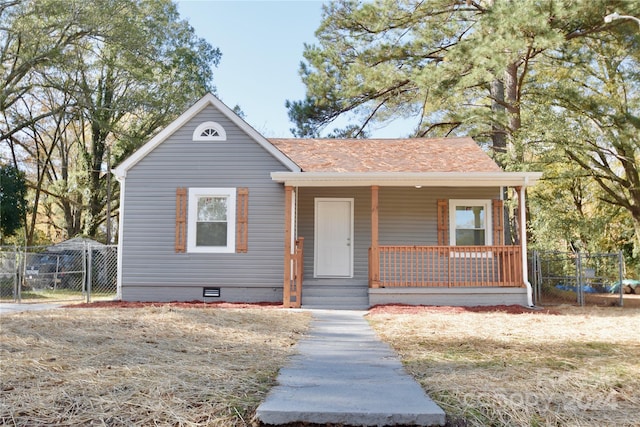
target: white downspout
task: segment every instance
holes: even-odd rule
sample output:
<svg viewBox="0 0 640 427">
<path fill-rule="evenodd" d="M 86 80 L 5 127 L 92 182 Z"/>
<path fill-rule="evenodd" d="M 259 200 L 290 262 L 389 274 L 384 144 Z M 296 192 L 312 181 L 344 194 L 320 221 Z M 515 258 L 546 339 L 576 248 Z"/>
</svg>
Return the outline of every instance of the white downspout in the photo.
<svg viewBox="0 0 640 427">
<path fill-rule="evenodd" d="M 532 286 L 528 279 L 527 256 L 527 239 L 526 216 L 526 211 L 525 192 L 527 181 L 527 177 L 525 180 L 524 185 L 521 186 L 519 199 L 520 205 L 520 224 L 521 246 L 523 280 L 527 289 L 527 303 L 529 307 L 534 307 L 533 300 L 533 293 Z"/>
<path fill-rule="evenodd" d="M 115 175 L 120 184 L 120 199 L 118 221 L 118 233 L 117 266 L 117 289 L 116 300 L 122 300 L 122 278 L 123 256 L 123 241 L 124 219 L 124 210 L 125 188 L 125 183 L 126 173 L 122 176 Z"/>
</svg>

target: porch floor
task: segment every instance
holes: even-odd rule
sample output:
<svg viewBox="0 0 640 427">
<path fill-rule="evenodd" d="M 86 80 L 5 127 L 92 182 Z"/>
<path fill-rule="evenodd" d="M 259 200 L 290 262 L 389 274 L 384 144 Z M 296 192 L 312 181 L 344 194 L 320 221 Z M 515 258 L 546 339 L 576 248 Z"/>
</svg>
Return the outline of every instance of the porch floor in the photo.
<svg viewBox="0 0 640 427">
<path fill-rule="evenodd" d="M 278 385 L 271 390 L 266 399 L 257 409 L 257 417 L 262 423 L 277 425 L 296 423 L 329 424 L 371 426 L 398 425 L 415 425 L 420 426 L 445 425 L 445 413 L 425 393 L 418 383 L 405 372 L 399 359 L 389 346 L 379 340 L 364 318 L 365 311 L 313 310 L 313 321 L 307 337 L 298 343 L 298 354 L 289 359 L 288 365 L 280 371 L 277 379 Z"/>
</svg>

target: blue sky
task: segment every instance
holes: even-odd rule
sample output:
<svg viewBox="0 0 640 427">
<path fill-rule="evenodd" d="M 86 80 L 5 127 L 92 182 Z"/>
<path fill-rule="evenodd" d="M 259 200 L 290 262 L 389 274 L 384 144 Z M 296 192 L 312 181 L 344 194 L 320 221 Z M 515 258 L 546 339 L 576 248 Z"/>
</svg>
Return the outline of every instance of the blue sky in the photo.
<svg viewBox="0 0 640 427">
<path fill-rule="evenodd" d="M 219 97 L 228 107 L 240 106 L 245 113 L 247 122 L 266 137 L 291 137 L 289 130 L 293 125 L 289 121 L 285 104 L 285 100 L 299 100 L 304 98 L 305 90 L 298 73 L 305 43 L 315 43 L 314 33 L 321 21 L 322 1 L 259 1 L 178 0 L 177 4 L 181 16 L 189 21 L 198 35 L 222 51 L 221 63 L 214 71 L 214 83 Z"/>
<path fill-rule="evenodd" d="M 302 100 L 306 93 L 298 72 L 300 63 L 303 59 L 304 44 L 316 44 L 315 32 L 321 23 L 322 4 L 327 2 L 316 0 L 226 0 L 177 0 L 178 9 L 182 17 L 190 22 L 198 35 L 223 52 L 221 62 L 214 72 L 214 83 L 219 98 L 231 108 L 238 104 L 245 114 L 245 120 L 265 137 L 292 137 L 289 129 L 294 126 L 290 122 L 284 105 L 286 100 Z M 410 122 L 401 119 L 384 128 L 369 131 L 370 137 L 391 138 L 407 136 L 411 128 Z M 344 126 L 348 121 L 344 119 L 335 124 L 330 124 L 328 130 Z"/>
</svg>

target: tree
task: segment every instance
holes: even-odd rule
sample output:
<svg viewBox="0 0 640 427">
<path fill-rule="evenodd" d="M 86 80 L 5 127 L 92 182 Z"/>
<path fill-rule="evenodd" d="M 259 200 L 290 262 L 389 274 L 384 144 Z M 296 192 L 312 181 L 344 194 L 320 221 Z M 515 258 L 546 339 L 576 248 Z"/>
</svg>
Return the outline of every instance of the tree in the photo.
<svg viewBox="0 0 640 427">
<path fill-rule="evenodd" d="M 92 8 L 78 1 L 42 0 L 15 1 L 11 0 L 0 3 L 0 109 L 7 123 L 0 131 L 0 141 L 7 140 L 22 129 L 55 112 L 45 111 L 32 115 L 28 120 L 11 122 L 6 112 L 39 85 L 32 78 L 34 70 L 43 70 L 67 62 L 67 49 L 85 38 L 98 35 L 100 31 L 100 26 L 105 24 L 112 14 L 106 2 L 96 2 Z"/>
<path fill-rule="evenodd" d="M 7 50 L 18 60 L 33 64 L 21 79 L 21 88 L 12 91 L 12 101 L 4 112 L 5 121 L 3 135 L 12 150 L 14 162 L 28 164 L 36 199 L 39 194 L 47 195 L 42 207 L 49 215 L 49 224 L 69 236 L 79 233 L 95 237 L 106 220 L 107 194 L 111 196 L 117 208 L 118 190 L 115 180 L 108 183 L 106 163 L 115 163 L 129 154 L 206 92 L 212 91 L 212 68 L 219 62 L 220 51 L 195 35 L 193 28 L 180 18 L 174 3 L 169 0 L 123 0 L 88 2 L 73 1 L 69 3 L 55 0 L 27 1 L 16 6 L 3 19 L 9 33 L 16 41 Z M 63 33 L 69 28 L 77 28 L 78 37 L 58 48 L 46 50 L 53 59 L 39 62 L 21 57 L 24 53 L 20 48 L 21 28 L 37 28 L 45 24 L 40 22 L 27 26 L 24 21 L 42 19 L 39 11 L 43 4 L 56 7 L 57 31 Z M 34 45 L 46 42 L 47 32 L 34 31 Z M 38 204 L 34 204 L 29 236 L 34 234 Z M 87 20 L 81 16 L 91 16 L 96 20 Z"/>
<path fill-rule="evenodd" d="M 640 71 L 640 39 L 635 23 L 622 23 L 606 34 L 581 40 L 580 45 L 570 45 L 565 49 L 549 52 L 538 66 L 536 75 L 530 84 L 530 95 L 538 103 L 529 109 L 536 114 L 531 114 L 527 137 L 530 141 L 545 140 L 544 144 L 531 144 L 548 171 L 561 164 L 566 169 L 573 169 L 573 177 L 583 176 L 599 187 L 598 198 L 601 202 L 620 208 L 627 213 L 635 231 L 636 255 L 640 255 Z M 551 123 L 561 123 L 552 127 Z"/>
<path fill-rule="evenodd" d="M 27 190 L 26 186 L 24 173 L 10 165 L 2 165 L 0 168 L 0 244 L 4 243 L 4 239 L 13 235 L 23 224 L 26 207 L 26 194 Z"/>
<path fill-rule="evenodd" d="M 325 5 L 322 23 L 316 34 L 320 45 L 306 45 L 300 73 L 308 91 L 304 100 L 287 102 L 290 117 L 295 126 L 294 133 L 299 136 L 317 135 L 327 124 L 347 114 L 358 127 L 350 133 L 357 136 L 373 123 L 383 123 L 398 117 L 413 118 L 416 124 L 410 136 L 440 136 L 452 134 L 467 134 L 482 140 L 492 140 L 500 152 L 508 148 L 500 145 L 509 142 L 512 161 L 522 160 L 514 139 L 521 127 L 521 109 L 523 93 L 533 60 L 546 50 L 558 48 L 569 41 L 603 29 L 602 17 L 613 7 L 638 8 L 627 3 L 602 0 L 588 2 L 527 0 L 516 3 L 505 1 L 456 1 L 452 0 L 360 2 L 345 0 Z"/>
</svg>

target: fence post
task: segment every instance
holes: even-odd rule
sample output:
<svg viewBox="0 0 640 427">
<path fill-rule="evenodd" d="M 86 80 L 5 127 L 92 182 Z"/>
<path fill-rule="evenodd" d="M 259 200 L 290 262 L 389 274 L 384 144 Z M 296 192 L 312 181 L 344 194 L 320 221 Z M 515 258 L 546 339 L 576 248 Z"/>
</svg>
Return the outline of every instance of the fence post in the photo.
<svg viewBox="0 0 640 427">
<path fill-rule="evenodd" d="M 12 296 L 15 303 L 17 301 L 18 289 L 20 265 L 20 259 L 18 253 L 17 245 L 14 244 L 13 257 L 13 266 L 14 270 L 13 275 L 13 279 Z"/>
<path fill-rule="evenodd" d="M 619 251 L 617 255 L 618 255 L 618 262 L 619 296 L 619 306 L 623 308 L 623 284 L 624 270 L 623 272 L 624 264 L 624 260 L 622 251 Z"/>
<path fill-rule="evenodd" d="M 576 261 L 576 286 L 577 302 L 581 307 L 584 306 L 584 299 L 582 293 L 582 260 L 581 256 L 582 256 L 581 252 L 577 252 Z"/>
<path fill-rule="evenodd" d="M 21 298 L 22 286 L 25 280 L 26 276 L 27 251 L 26 243 L 24 249 L 21 255 L 22 260 L 21 264 L 19 261 L 19 269 L 20 277 L 18 278 L 17 295 L 16 293 L 18 303 L 21 303 Z"/>
<path fill-rule="evenodd" d="M 86 257 L 86 261 L 84 265 L 86 282 L 86 302 L 89 303 L 91 302 L 92 282 L 92 246 L 88 244 L 84 246 Z"/>
</svg>

